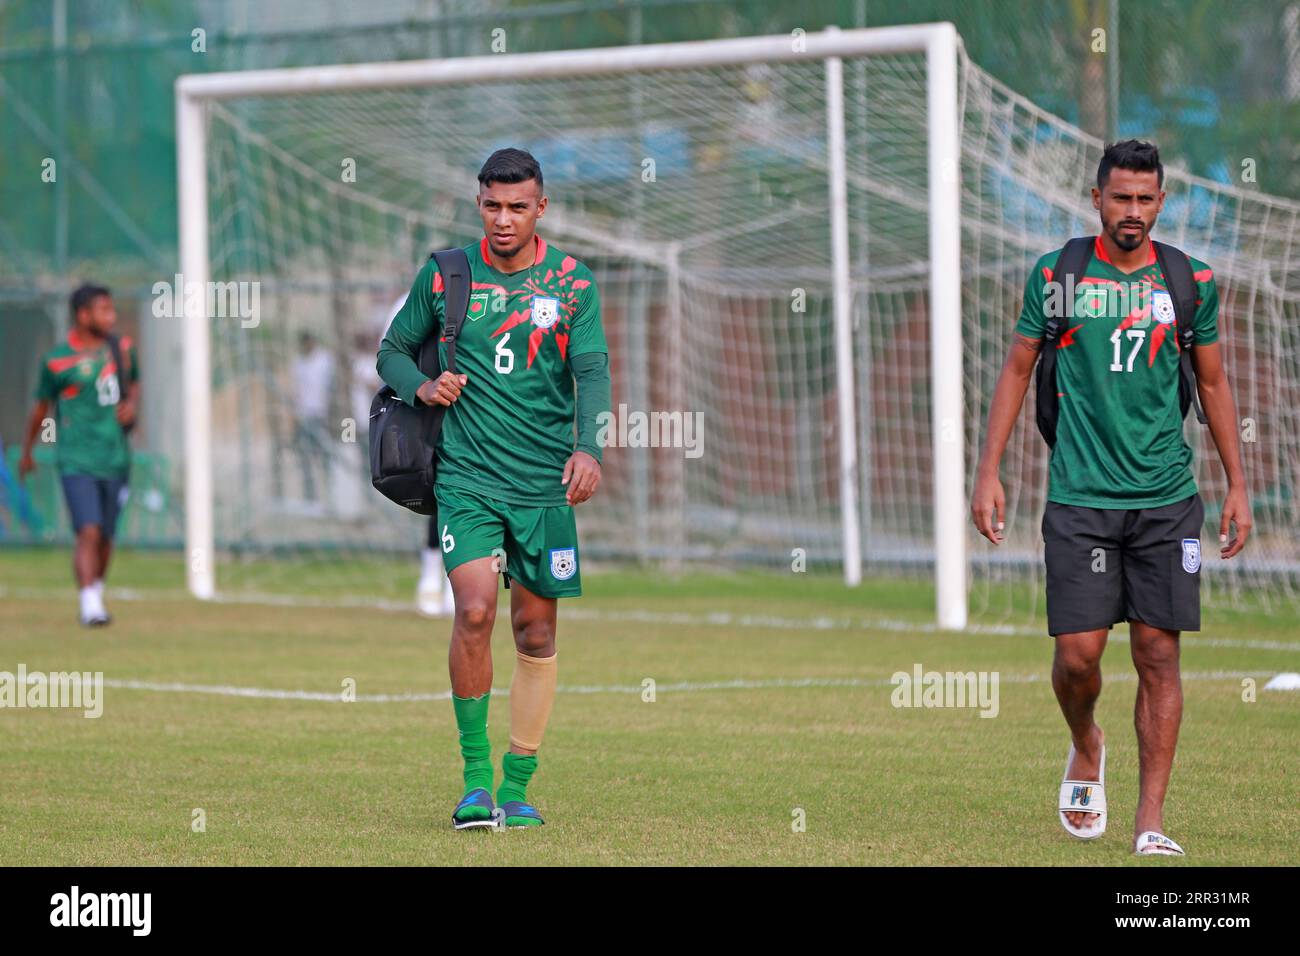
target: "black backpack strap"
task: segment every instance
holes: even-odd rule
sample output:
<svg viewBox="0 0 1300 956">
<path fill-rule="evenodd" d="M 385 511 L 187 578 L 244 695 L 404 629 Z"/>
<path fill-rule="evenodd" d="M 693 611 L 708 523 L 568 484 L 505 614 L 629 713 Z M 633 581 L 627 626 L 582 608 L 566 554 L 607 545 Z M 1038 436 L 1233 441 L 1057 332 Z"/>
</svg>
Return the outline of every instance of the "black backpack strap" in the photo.
<svg viewBox="0 0 1300 956">
<path fill-rule="evenodd" d="M 472 282 L 470 263 L 464 249 L 452 248 L 433 252 L 430 257 L 435 260 L 444 283 L 444 326 L 440 334 L 446 339 L 448 357 L 447 370 L 454 371 L 456 342 L 467 313 Z M 440 373 L 437 352 L 439 334 L 436 330 L 422 345 L 417 364 L 423 373 L 435 380 Z"/>
<path fill-rule="evenodd" d="M 1075 237 L 1066 243 L 1058 257 L 1051 280 L 1059 285 L 1062 294 L 1045 296 L 1044 302 L 1045 324 L 1039 360 L 1035 373 L 1037 426 L 1048 446 L 1054 446 L 1059 406 L 1056 382 L 1057 340 L 1061 337 L 1074 313 L 1075 286 L 1085 272 L 1093 254 L 1095 237 Z"/>
<path fill-rule="evenodd" d="M 1074 290 L 1079 280 L 1084 274 L 1091 260 L 1095 243 L 1095 236 L 1071 238 L 1065 245 L 1058 258 L 1051 280 L 1060 284 L 1064 294 L 1054 299 L 1061 304 L 1060 314 L 1052 315 L 1056 310 L 1044 306 L 1047 320 L 1043 338 L 1048 342 L 1055 342 L 1064 331 L 1068 320 L 1073 317 L 1074 303 Z M 1051 302 L 1054 297 L 1049 297 L 1047 301 Z"/>
<path fill-rule="evenodd" d="M 1189 257 L 1178 248 L 1153 240 L 1156 256 L 1174 307 L 1178 344 L 1180 352 L 1180 405 L 1184 417 L 1189 407 L 1194 408 L 1199 424 L 1209 423 L 1200 404 L 1197 391 L 1193 359 L 1195 336 L 1194 324 L 1197 307 L 1197 288 Z"/>
<path fill-rule="evenodd" d="M 106 338 L 110 353 L 116 368 L 116 374 L 119 385 L 120 400 L 126 400 L 128 386 L 127 369 L 124 362 L 124 356 L 119 336 L 110 334 Z M 134 424 L 122 426 L 123 431 L 128 434 L 134 429 Z"/>
<path fill-rule="evenodd" d="M 124 391 L 126 370 L 124 364 L 121 346 L 120 337 L 111 334 L 106 337 L 109 350 L 114 362 L 119 383 Z"/>
</svg>

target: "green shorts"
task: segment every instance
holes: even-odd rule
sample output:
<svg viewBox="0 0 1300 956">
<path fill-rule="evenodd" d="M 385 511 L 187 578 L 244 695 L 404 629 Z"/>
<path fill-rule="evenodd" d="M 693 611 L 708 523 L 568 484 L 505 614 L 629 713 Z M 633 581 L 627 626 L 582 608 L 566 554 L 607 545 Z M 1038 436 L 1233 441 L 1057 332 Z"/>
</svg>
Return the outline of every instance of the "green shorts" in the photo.
<svg viewBox="0 0 1300 956">
<path fill-rule="evenodd" d="M 581 596 L 576 523 L 572 506 L 533 507 L 509 503 L 469 490 L 439 484 L 435 486 L 437 516 L 445 569 L 449 573 L 465 562 L 495 555 L 504 558 L 503 572 L 534 594 L 550 598 Z"/>
</svg>

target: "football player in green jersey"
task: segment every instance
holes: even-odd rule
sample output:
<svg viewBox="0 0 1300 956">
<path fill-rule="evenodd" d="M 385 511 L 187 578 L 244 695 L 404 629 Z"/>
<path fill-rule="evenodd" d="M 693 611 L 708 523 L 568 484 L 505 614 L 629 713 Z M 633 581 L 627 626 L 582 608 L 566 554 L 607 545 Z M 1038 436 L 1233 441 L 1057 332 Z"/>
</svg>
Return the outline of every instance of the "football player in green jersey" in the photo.
<svg viewBox="0 0 1300 956">
<path fill-rule="evenodd" d="M 592 496 L 601 478 L 598 418 L 610 408 L 609 364 L 595 282 L 588 268 L 538 235 L 535 229 L 547 206 L 540 165 L 524 150 L 503 149 L 493 153 L 479 170 L 477 202 L 485 236 L 464 248 L 471 265 L 471 293 L 466 318 L 456 343 L 456 369 L 430 381 L 414 361 L 425 338 L 438 333 L 443 368 L 448 355 L 440 332 L 444 307 L 444 280 L 432 258 L 421 270 L 379 349 L 377 371 L 405 402 L 448 406 L 437 448 L 438 537 L 454 595 L 455 610 L 449 653 L 453 704 L 464 762 L 464 795 L 452 814 L 454 827 L 534 827 L 544 821 L 525 795 L 556 692 L 556 598 L 580 595 L 580 557 L 573 508 Z M 494 771 L 486 728 L 493 669 L 490 646 L 501 572 L 510 590 L 516 664 L 510 690 L 510 746 L 502 761 L 503 780 L 493 796 Z"/>
<path fill-rule="evenodd" d="M 60 475 L 75 535 L 74 571 L 80 590 L 80 621 L 87 626 L 106 625 L 110 620 L 102 596 L 118 516 L 126 500 L 130 450 L 125 431 L 134 424 L 141 391 L 134 347 L 129 337 L 113 340 L 116 312 L 108 288 L 83 284 L 71 296 L 72 327 L 67 339 L 42 356 L 34 405 L 24 439 L 19 469 L 23 478 L 36 467 L 31 452 L 37 436 L 43 432 L 53 404 L 55 412 L 53 436 Z M 114 344 L 125 368 L 117 368 Z"/>
<path fill-rule="evenodd" d="M 1193 475 L 1179 398 L 1179 344 L 1169 282 L 1162 271 L 1149 236 L 1164 203 L 1163 169 L 1154 145 L 1131 140 L 1106 147 L 1092 194 L 1102 227 L 1086 270 L 1077 280 L 1073 313 L 1057 343 L 1056 386 L 1060 404 L 1049 468 L 1048 499 L 1042 524 L 1045 545 L 1048 630 L 1055 639 L 1052 683 L 1073 739 L 1057 806 L 1060 821 L 1069 834 L 1086 840 L 1100 836 L 1107 826 L 1104 787 L 1105 739 L 1093 716 L 1101 685 L 1100 661 L 1111 626 L 1126 619 L 1130 625 L 1130 650 L 1139 678 L 1135 713 L 1140 773 L 1134 849 L 1141 854 L 1182 855 L 1183 849 L 1163 833 L 1163 808 L 1183 709 L 1178 657 L 1181 630 L 1199 630 L 1200 535 L 1205 513 Z M 1023 308 L 993 399 L 971 507 L 975 527 L 994 544 L 1001 543 L 1006 508 L 998 467 L 1042 347 L 1048 297 L 1060 250 L 1039 258 L 1027 283 Z M 1252 526 L 1238 441 L 1237 415 L 1217 340 L 1218 293 L 1210 266 L 1191 258 L 1197 301 L 1192 322 L 1197 389 L 1229 485 L 1219 524 L 1220 558 L 1229 559 L 1243 548 Z"/>
</svg>

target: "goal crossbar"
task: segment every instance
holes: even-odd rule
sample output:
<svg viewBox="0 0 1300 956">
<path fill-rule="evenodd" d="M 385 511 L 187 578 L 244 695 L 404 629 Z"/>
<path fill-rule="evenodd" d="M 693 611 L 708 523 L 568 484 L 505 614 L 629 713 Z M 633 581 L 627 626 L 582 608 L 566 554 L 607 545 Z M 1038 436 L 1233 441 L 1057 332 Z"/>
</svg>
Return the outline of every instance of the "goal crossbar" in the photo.
<svg viewBox="0 0 1300 956">
<path fill-rule="evenodd" d="M 856 56 L 924 53 L 927 73 L 927 155 L 930 343 L 961 341 L 960 158 L 958 99 L 958 34 L 950 22 L 743 38 L 565 51 L 183 75 L 175 83 L 178 163 L 179 257 L 183 281 L 205 288 L 210 280 L 206 106 L 210 101 L 266 96 L 427 87 L 451 84 L 656 72 L 763 63 L 822 62 L 825 67 L 831 266 L 837 394 L 838 462 L 843 575 L 850 587 L 861 582 L 859 489 L 853 371 L 853 331 L 845 177 L 842 60 Z M 931 347 L 934 540 L 937 621 L 940 627 L 959 630 L 967 624 L 965 506 L 965 467 L 961 349 Z M 188 587 L 197 598 L 216 596 L 209 319 L 197 305 L 207 298 L 186 296 L 184 319 L 185 527 Z"/>
</svg>

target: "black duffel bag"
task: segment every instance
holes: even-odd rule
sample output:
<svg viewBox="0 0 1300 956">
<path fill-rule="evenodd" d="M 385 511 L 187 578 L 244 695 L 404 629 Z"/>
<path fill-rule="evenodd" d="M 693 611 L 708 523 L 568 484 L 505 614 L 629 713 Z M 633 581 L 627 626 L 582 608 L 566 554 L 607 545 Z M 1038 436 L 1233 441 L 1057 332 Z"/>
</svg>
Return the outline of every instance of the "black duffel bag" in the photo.
<svg viewBox="0 0 1300 956">
<path fill-rule="evenodd" d="M 421 515 L 430 515 L 437 509 L 433 491 L 436 465 L 436 447 L 447 406 L 427 405 L 417 399 L 414 406 L 408 405 L 386 384 L 372 400 L 369 423 L 370 464 L 373 486 L 387 498 Z M 463 249 L 453 248 L 432 253 L 444 281 L 444 317 L 448 359 L 447 370 L 454 372 L 456 339 L 466 316 L 471 285 L 470 264 Z M 439 330 L 435 329 L 421 346 L 417 360 L 419 370 L 431 380 L 436 380 L 442 372 L 439 356 Z"/>
</svg>

